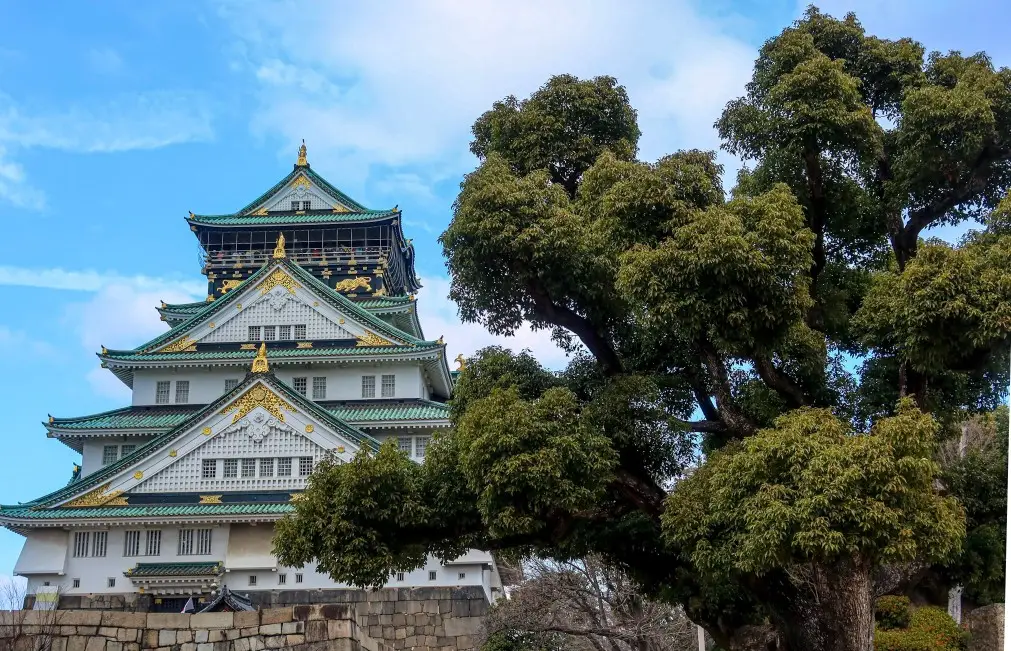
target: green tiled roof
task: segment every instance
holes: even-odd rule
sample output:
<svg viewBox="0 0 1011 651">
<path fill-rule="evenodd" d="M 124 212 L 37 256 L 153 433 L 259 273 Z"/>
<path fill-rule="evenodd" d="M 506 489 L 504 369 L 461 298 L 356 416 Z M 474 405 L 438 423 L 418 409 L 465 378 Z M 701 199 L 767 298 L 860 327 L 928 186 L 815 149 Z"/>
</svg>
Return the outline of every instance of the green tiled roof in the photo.
<svg viewBox="0 0 1011 651">
<path fill-rule="evenodd" d="M 392 420 L 396 421 L 415 420 L 444 420 L 449 418 L 449 408 L 446 404 L 425 400 L 418 400 L 396 404 L 385 404 L 381 402 L 369 403 L 347 403 L 335 405 L 322 405 L 326 410 L 338 419 L 356 423 Z"/>
<path fill-rule="evenodd" d="M 296 178 L 300 172 L 304 172 L 307 177 L 335 199 L 353 210 L 362 211 L 369 211 L 366 207 L 352 199 L 313 171 L 309 165 L 301 166 L 295 165 L 292 172 L 282 179 L 276 184 L 246 206 L 239 210 L 236 214 L 244 214 L 253 210 L 270 197 Z"/>
<path fill-rule="evenodd" d="M 220 575 L 223 571 L 223 565 L 218 562 L 178 562 L 174 563 L 140 563 L 123 574 L 129 577 L 147 577 L 208 575 L 213 576 Z"/>
<path fill-rule="evenodd" d="M 192 314 L 197 312 L 203 308 L 207 307 L 207 301 L 200 301 L 198 302 L 179 304 L 167 304 L 163 307 L 157 308 L 163 312 Z"/>
<path fill-rule="evenodd" d="M 77 430 L 102 429 L 131 429 L 170 428 L 179 425 L 200 410 L 200 405 L 188 406 L 151 407 L 131 406 L 87 416 L 72 418 L 55 418 L 47 424 L 50 428 Z"/>
<path fill-rule="evenodd" d="M 281 359 L 364 355 L 375 356 L 412 353 L 440 349 L 440 344 L 431 343 L 425 346 L 396 346 L 282 349 L 268 350 L 268 360 Z M 257 351 L 241 350 L 209 351 L 198 351 L 171 353 L 137 353 L 133 351 L 110 351 L 101 356 L 109 360 L 132 361 L 176 361 L 244 359 L 252 361 Z"/>
<path fill-rule="evenodd" d="M 363 300 L 355 301 L 356 305 L 365 309 L 374 309 L 396 307 L 409 307 L 414 301 L 409 297 L 401 297 L 373 297 Z"/>
<path fill-rule="evenodd" d="M 321 211 L 317 212 L 311 211 L 301 214 L 292 213 L 260 215 L 195 215 L 187 220 L 192 224 L 198 224 L 220 226 L 251 226 L 262 225 L 267 226 L 301 224 L 333 223 L 369 221 L 394 217 L 399 213 L 392 210 L 383 210 L 379 211 L 345 212 Z"/>
<path fill-rule="evenodd" d="M 24 505 L 0 506 L 0 519 L 16 519 L 33 520 L 113 518 L 166 517 L 232 515 L 281 515 L 294 511 L 293 505 L 288 503 L 268 503 L 264 504 L 207 504 L 185 505 L 137 505 L 137 506 L 42 509 Z"/>
</svg>

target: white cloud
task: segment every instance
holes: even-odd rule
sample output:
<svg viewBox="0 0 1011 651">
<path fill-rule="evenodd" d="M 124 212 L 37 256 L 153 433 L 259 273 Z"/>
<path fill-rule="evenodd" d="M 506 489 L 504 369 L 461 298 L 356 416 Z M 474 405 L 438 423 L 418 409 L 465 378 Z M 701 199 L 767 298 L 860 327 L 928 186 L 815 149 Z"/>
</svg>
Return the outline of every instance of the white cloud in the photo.
<svg viewBox="0 0 1011 651">
<path fill-rule="evenodd" d="M 451 359 L 462 353 L 465 358 L 484 346 L 499 345 L 517 352 L 529 348 L 533 355 L 547 367 L 558 370 L 562 369 L 568 361 L 564 351 L 551 341 L 549 331 L 533 331 L 526 324 L 512 337 L 492 335 L 480 324 L 462 323 L 457 315 L 457 307 L 449 298 L 449 280 L 444 277 L 423 277 L 422 282 L 423 288 L 419 293 L 417 307 L 421 324 L 428 339 L 436 339 L 442 335 L 447 345 L 447 356 Z"/>
<path fill-rule="evenodd" d="M 56 350 L 50 343 L 35 339 L 25 332 L 13 330 L 6 326 L 0 325 L 0 351 L 27 351 L 34 355 L 48 356 L 47 357 L 56 355 Z"/>
<path fill-rule="evenodd" d="M 742 92 L 755 55 L 754 49 L 722 33 L 717 25 L 695 13 L 688 2 L 542 2 L 538 0 L 458 2 L 453 0 L 342 5 L 287 2 L 251 5 L 224 1 L 221 10 L 244 45 L 236 62 L 261 83 L 260 109 L 252 125 L 256 132 L 280 136 L 289 144 L 306 137 L 311 159 L 344 175 L 374 163 L 390 166 L 416 166 L 426 183 L 460 173 L 473 164 L 466 147 L 474 119 L 505 95 L 527 96 L 553 74 L 568 72 L 582 76 L 613 75 L 627 88 L 643 129 L 642 154 L 649 159 L 682 147 L 715 147 L 719 144 L 712 125 L 727 101 Z"/>
<path fill-rule="evenodd" d="M 95 292 L 114 285 L 125 285 L 136 291 L 152 291 L 164 288 L 165 291 L 197 296 L 206 288 L 206 283 L 192 280 L 177 280 L 139 275 L 127 276 L 111 272 L 100 272 L 93 270 L 76 271 L 59 268 L 47 268 L 37 269 L 8 266 L 0 266 L 0 285 L 15 286 L 24 286 L 63 290 Z"/>
<path fill-rule="evenodd" d="M 5 200 L 18 207 L 40 210 L 44 208 L 45 204 L 44 194 L 27 184 L 25 174 L 22 166 L 8 158 L 6 148 L 0 143 L 0 199 Z"/>
</svg>

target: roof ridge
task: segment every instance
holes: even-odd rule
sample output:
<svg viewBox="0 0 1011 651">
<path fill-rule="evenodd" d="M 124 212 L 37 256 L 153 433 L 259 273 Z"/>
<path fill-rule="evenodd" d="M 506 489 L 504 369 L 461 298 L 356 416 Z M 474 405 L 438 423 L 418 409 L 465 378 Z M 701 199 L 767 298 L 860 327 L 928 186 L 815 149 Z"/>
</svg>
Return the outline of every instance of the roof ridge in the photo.
<svg viewBox="0 0 1011 651">
<path fill-rule="evenodd" d="M 307 164 L 303 166 L 295 165 L 292 171 L 284 177 L 273 186 L 254 200 L 230 216 L 243 216 L 252 211 L 294 179 L 299 174 L 303 173 L 318 185 L 335 199 L 366 213 L 369 209 L 352 199 L 316 173 Z"/>
</svg>

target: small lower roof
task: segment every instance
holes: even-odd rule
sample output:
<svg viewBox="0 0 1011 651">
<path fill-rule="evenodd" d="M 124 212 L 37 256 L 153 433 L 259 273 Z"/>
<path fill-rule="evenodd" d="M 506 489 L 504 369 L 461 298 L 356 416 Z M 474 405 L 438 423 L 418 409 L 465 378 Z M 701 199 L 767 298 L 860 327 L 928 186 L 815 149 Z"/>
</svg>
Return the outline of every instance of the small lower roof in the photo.
<svg viewBox="0 0 1011 651">
<path fill-rule="evenodd" d="M 183 576 L 218 576 L 224 572 L 221 562 L 187 562 L 165 563 L 139 563 L 133 568 L 124 572 L 125 576 L 133 578 L 148 577 Z"/>
</svg>

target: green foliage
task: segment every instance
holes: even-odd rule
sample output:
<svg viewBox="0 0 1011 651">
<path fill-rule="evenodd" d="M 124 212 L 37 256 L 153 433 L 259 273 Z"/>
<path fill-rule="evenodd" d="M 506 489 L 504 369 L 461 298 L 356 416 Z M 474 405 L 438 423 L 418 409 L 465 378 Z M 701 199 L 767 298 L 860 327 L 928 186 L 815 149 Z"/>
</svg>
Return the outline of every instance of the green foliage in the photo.
<svg viewBox="0 0 1011 651">
<path fill-rule="evenodd" d="M 910 624 L 911 608 L 910 599 L 905 596 L 887 595 L 876 599 L 875 604 L 875 617 L 878 629 L 881 630 L 904 629 Z"/>
<path fill-rule="evenodd" d="M 966 648 L 968 636 L 947 613 L 944 609 L 936 607 L 921 607 L 912 611 L 908 628 L 904 630 L 876 630 L 874 644 L 875 651 L 959 651 Z"/>
<path fill-rule="evenodd" d="M 554 636 L 540 635 L 521 631 L 509 630 L 501 630 L 490 635 L 481 647 L 481 651 L 561 651 L 564 647 L 561 640 Z"/>
<path fill-rule="evenodd" d="M 557 376 L 546 369 L 526 350 L 514 355 L 509 350 L 496 346 L 491 346 L 479 350 L 467 360 L 464 371 L 458 378 L 450 404 L 452 419 L 455 423 L 473 401 L 486 397 L 496 388 L 516 388 L 520 397 L 525 400 L 537 399 L 547 389 L 556 386 L 560 386 L 562 382 Z"/>
</svg>

